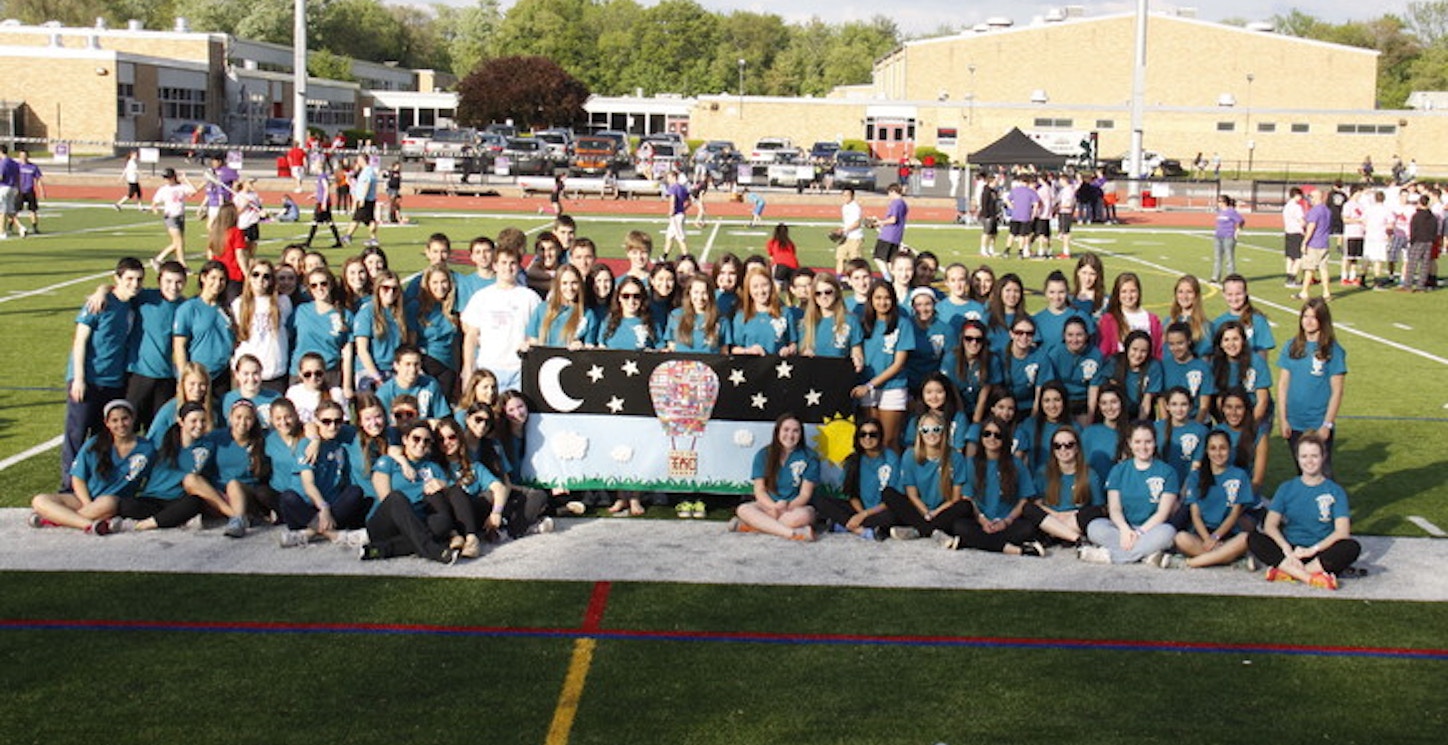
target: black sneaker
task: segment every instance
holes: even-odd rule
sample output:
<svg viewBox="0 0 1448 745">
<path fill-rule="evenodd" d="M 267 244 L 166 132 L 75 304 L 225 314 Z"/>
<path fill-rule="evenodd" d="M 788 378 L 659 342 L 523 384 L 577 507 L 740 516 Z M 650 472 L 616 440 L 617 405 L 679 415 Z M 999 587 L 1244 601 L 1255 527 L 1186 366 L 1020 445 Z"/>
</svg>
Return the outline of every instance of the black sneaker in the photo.
<svg viewBox="0 0 1448 745">
<path fill-rule="evenodd" d="M 359 559 L 363 561 L 381 560 L 387 558 L 386 554 L 380 546 L 370 543 L 363 546 L 359 549 Z"/>
<path fill-rule="evenodd" d="M 1046 551 L 1043 545 L 1037 541 L 1029 541 L 1021 545 L 1021 552 L 1023 556 L 1042 557 L 1046 556 Z"/>
</svg>

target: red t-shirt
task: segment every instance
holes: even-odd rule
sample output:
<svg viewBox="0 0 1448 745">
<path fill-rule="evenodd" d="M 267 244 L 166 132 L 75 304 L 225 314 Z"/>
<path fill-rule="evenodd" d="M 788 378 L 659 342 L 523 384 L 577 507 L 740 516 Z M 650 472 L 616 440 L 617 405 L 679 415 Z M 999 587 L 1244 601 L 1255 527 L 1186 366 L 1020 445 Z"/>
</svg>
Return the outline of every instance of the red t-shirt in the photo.
<svg viewBox="0 0 1448 745">
<path fill-rule="evenodd" d="M 226 267 L 229 281 L 243 282 L 245 278 L 240 267 L 237 257 L 237 252 L 246 250 L 247 240 L 243 230 L 233 227 L 228 229 L 225 245 L 221 254 L 218 258 Z"/>
<path fill-rule="evenodd" d="M 799 269 L 795 244 L 791 243 L 781 244 L 772 238 L 767 243 L 766 248 L 771 261 L 776 265 L 782 266 L 792 269 Z"/>
</svg>

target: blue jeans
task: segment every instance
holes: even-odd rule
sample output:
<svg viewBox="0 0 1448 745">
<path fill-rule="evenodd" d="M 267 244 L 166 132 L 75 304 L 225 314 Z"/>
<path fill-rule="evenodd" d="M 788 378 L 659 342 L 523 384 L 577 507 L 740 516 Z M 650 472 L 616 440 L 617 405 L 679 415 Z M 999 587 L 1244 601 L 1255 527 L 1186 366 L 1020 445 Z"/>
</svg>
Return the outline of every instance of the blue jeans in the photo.
<svg viewBox="0 0 1448 745">
<path fill-rule="evenodd" d="M 1225 276 L 1236 273 L 1235 264 L 1235 253 L 1236 237 L 1214 237 L 1214 248 L 1213 267 L 1211 276 L 1213 282 L 1219 282 Z M 1224 262 L 1227 270 L 1225 275 L 1222 272 Z"/>
</svg>

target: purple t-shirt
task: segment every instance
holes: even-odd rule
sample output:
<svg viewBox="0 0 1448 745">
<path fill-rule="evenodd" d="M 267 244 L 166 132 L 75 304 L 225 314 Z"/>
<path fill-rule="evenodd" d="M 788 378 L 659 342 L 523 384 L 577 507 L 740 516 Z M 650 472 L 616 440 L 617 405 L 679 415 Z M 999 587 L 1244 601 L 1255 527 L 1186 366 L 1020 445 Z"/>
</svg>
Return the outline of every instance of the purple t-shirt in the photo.
<svg viewBox="0 0 1448 745">
<path fill-rule="evenodd" d="M 43 176 L 40 168 L 35 163 L 18 163 L 19 173 L 19 191 L 22 193 L 29 193 L 34 191 L 36 182 Z"/>
<path fill-rule="evenodd" d="M 1027 222 L 1033 219 L 1033 213 L 1035 205 L 1039 200 L 1038 194 L 1028 186 L 1020 185 L 1012 188 L 1009 196 L 1010 206 L 1010 218 L 1012 222 Z"/>
<path fill-rule="evenodd" d="M 666 192 L 669 196 L 671 201 L 671 214 L 680 214 L 686 212 L 689 199 L 689 193 L 687 187 L 677 182 L 668 186 Z"/>
<path fill-rule="evenodd" d="M 908 207 L 904 199 L 898 197 L 887 203 L 886 218 L 895 218 L 892 223 L 880 227 L 877 239 L 888 243 L 899 244 L 903 242 L 903 236 L 906 218 L 908 214 Z"/>
<path fill-rule="evenodd" d="M 1328 249 L 1330 231 L 1331 215 L 1329 207 L 1325 203 L 1313 206 L 1306 214 L 1305 223 L 1314 225 L 1312 233 L 1306 242 L 1307 247 L 1317 249 Z"/>
<path fill-rule="evenodd" d="M 19 175 L 19 164 L 18 160 L 6 156 L 0 162 L 0 185 L 2 185 L 14 188 L 18 187 Z"/>
<path fill-rule="evenodd" d="M 1215 238 L 1232 238 L 1236 236 L 1236 231 L 1244 224 L 1244 220 L 1238 211 L 1230 207 L 1219 211 L 1216 216 Z"/>
<path fill-rule="evenodd" d="M 206 206 L 211 207 L 218 207 L 231 200 L 233 188 L 239 176 L 235 169 L 224 165 L 214 170 L 215 182 L 208 181 L 206 188 Z"/>
</svg>

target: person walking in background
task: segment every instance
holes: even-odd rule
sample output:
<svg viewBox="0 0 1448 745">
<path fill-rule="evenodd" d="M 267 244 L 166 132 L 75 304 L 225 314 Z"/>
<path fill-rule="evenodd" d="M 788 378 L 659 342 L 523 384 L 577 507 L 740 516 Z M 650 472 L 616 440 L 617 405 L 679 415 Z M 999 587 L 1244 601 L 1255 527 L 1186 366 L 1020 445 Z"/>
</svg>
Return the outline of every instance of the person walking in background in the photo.
<svg viewBox="0 0 1448 745">
<path fill-rule="evenodd" d="M 1245 220 L 1236 209 L 1236 200 L 1231 196 L 1224 194 L 1219 196 L 1214 237 L 1214 251 L 1211 284 L 1220 284 L 1224 266 L 1227 275 L 1236 274 L 1235 257 L 1235 248 L 1239 232 L 1245 225 Z"/>
<path fill-rule="evenodd" d="M 127 186 L 127 191 L 124 197 L 113 204 L 115 210 L 120 211 L 123 205 L 134 199 L 136 203 L 138 210 L 143 211 L 147 208 L 144 201 L 140 184 L 139 151 L 132 151 L 128 156 L 123 166 L 121 179 Z"/>
</svg>

